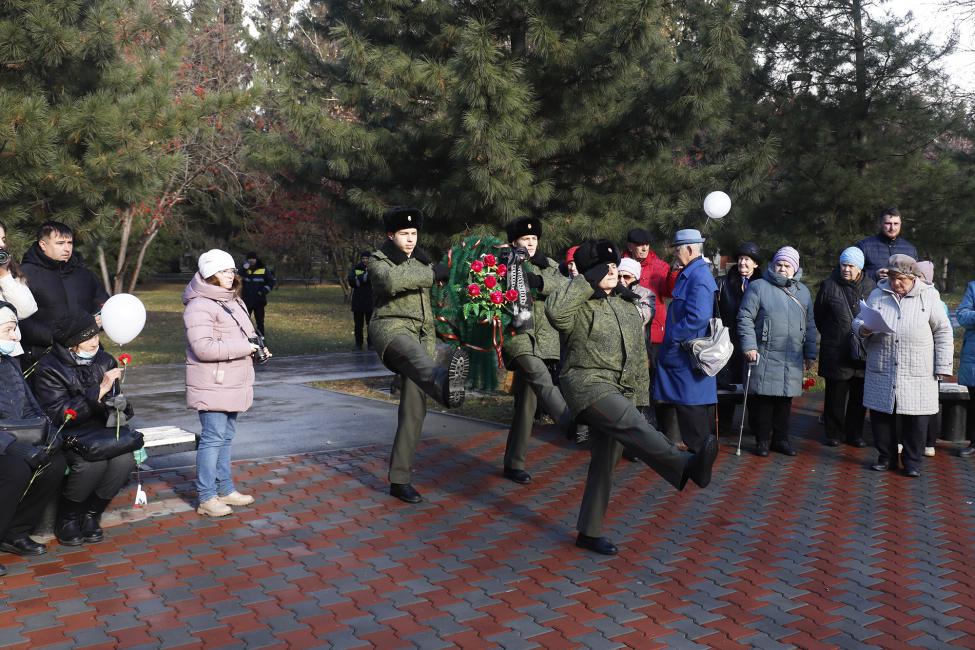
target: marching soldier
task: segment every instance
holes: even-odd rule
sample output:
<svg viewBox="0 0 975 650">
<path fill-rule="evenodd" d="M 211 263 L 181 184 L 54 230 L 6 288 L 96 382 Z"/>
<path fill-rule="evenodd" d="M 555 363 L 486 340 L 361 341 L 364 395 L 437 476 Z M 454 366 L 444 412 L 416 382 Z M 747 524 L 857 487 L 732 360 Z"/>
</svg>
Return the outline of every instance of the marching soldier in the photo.
<svg viewBox="0 0 975 650">
<path fill-rule="evenodd" d="M 412 464 L 426 412 L 426 394 L 450 409 L 463 403 L 469 364 L 467 353 L 459 348 L 453 351 L 446 369 L 435 365 L 435 327 L 429 291 L 435 281 L 446 281 L 449 269 L 443 264 L 432 265 L 426 253 L 417 246 L 418 230 L 422 225 L 422 214 L 418 209 L 396 208 L 383 215 L 388 239 L 373 255 L 367 267 L 373 287 L 375 310 L 369 329 L 369 338 L 384 365 L 403 378 L 398 415 L 398 424 L 391 455 L 389 472 L 390 494 L 408 503 L 419 503 L 423 498 L 411 484 Z"/>
<path fill-rule="evenodd" d="M 554 385 L 546 362 L 559 361 L 559 338 L 545 314 L 545 298 L 569 281 L 559 272 L 557 263 L 537 250 L 542 231 L 540 220 L 524 216 L 506 225 L 509 244 L 515 249 L 526 249 L 529 259 L 522 264 L 525 280 L 533 295 L 532 322 L 525 331 L 511 336 L 504 341 L 503 350 L 505 366 L 514 372 L 513 392 L 514 396 L 514 412 L 505 450 L 503 475 L 518 484 L 527 484 L 533 479 L 525 469 L 528 445 L 532 430 L 537 401 L 541 401 L 543 410 L 566 432 L 573 430 L 572 416 L 558 387 Z"/>
<path fill-rule="evenodd" d="M 566 336 L 567 354 L 560 380 L 565 397 L 574 415 L 589 426 L 591 459 L 578 522 L 576 546 L 607 555 L 617 554 L 618 548 L 600 533 L 612 486 L 612 474 L 624 446 L 680 491 L 689 479 L 703 488 L 709 484 L 718 449 L 715 437 L 711 435 L 696 454 L 681 451 L 665 436 L 651 426 L 637 408 L 641 398 L 650 392 L 643 333 L 647 315 L 639 308 L 639 296 L 618 285 L 619 254 L 613 244 L 604 240 L 584 243 L 576 253 L 575 260 L 581 274 L 549 297 L 546 303 L 546 313 L 554 326 Z"/>
</svg>

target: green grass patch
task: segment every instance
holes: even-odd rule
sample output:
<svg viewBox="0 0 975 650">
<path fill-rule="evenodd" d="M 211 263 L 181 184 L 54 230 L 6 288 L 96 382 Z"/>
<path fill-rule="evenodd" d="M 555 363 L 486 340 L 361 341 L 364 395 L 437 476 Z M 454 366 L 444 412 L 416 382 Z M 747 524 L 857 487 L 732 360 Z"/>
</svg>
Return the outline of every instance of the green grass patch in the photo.
<svg viewBox="0 0 975 650">
<path fill-rule="evenodd" d="M 277 289 L 270 294 L 266 314 L 266 325 L 269 347 L 274 354 L 280 356 L 346 351 L 352 350 L 354 346 L 353 317 L 348 304 L 344 302 L 342 289 L 337 285 L 319 285 L 315 286 L 287 286 Z M 124 349 L 134 356 L 138 364 L 177 363 L 185 360 L 185 336 L 182 319 L 183 306 L 181 300 L 185 284 L 168 283 L 151 286 L 136 292 L 147 308 L 147 321 L 143 333 Z M 117 347 L 106 339 L 105 343 L 111 353 L 117 352 Z"/>
<path fill-rule="evenodd" d="M 510 423 L 513 415 L 513 400 L 510 395 L 502 392 L 478 393 L 468 393 L 462 407 L 446 410 L 431 399 L 427 403 L 428 410 L 495 422 L 504 428 Z M 390 387 L 395 378 L 389 376 L 344 380 L 313 382 L 309 385 L 346 394 L 394 403 L 398 403 L 398 396 L 390 393 Z M 546 417 L 543 423 L 552 423 Z"/>
</svg>

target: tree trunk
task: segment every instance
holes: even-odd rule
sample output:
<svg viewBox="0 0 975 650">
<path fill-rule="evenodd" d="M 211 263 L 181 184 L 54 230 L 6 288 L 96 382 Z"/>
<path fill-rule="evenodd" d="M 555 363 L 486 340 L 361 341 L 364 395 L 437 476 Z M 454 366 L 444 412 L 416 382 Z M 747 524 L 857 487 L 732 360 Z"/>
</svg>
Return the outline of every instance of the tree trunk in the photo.
<svg viewBox="0 0 975 650">
<path fill-rule="evenodd" d="M 122 229 L 120 237 L 120 242 L 112 291 L 113 294 L 119 293 L 123 290 L 124 280 L 124 272 L 127 260 L 127 251 L 134 217 L 131 206 L 123 211 L 122 216 Z"/>
<path fill-rule="evenodd" d="M 855 112 L 855 136 L 860 149 L 860 158 L 857 162 L 858 174 L 862 176 L 865 172 L 866 162 L 862 157 L 867 140 L 864 126 L 868 116 L 867 83 L 867 72 L 865 58 L 865 51 L 866 47 L 863 30 L 863 15 L 862 0 L 852 0 L 851 14 L 854 30 L 853 46 L 855 58 L 855 85 L 857 106 Z"/>
<path fill-rule="evenodd" d="M 145 239 L 140 247 L 136 262 L 131 274 L 128 291 L 130 293 L 134 292 L 141 270 L 146 252 L 149 246 L 159 231 L 159 228 L 154 228 Z"/>
<path fill-rule="evenodd" d="M 102 277 L 102 281 L 106 291 L 110 292 L 114 295 L 113 288 L 109 281 L 109 278 L 104 248 L 102 244 L 98 244 L 97 251 L 98 263 Z"/>
</svg>

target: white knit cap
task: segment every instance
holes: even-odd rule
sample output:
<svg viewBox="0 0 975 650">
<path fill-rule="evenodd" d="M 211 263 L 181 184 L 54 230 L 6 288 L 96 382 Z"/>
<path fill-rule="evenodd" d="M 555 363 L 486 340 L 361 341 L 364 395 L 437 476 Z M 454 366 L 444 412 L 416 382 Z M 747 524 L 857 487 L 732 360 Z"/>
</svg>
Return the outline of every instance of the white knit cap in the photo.
<svg viewBox="0 0 975 650">
<path fill-rule="evenodd" d="M 626 272 L 634 276 L 637 281 L 640 279 L 642 270 L 640 263 L 631 258 L 623 258 L 618 266 L 618 272 Z"/>
<path fill-rule="evenodd" d="M 18 319 L 14 311 L 8 307 L 5 306 L 0 309 L 0 324 L 11 322 L 17 323 Z M 14 347 L 14 349 L 10 356 L 19 356 L 23 354 L 24 350 L 19 340 Z M 19 339 L 20 335 L 19 325 L 14 331 L 17 338 Z"/>
<path fill-rule="evenodd" d="M 227 252 L 217 249 L 211 249 L 200 256 L 198 263 L 199 273 L 205 279 L 210 277 L 221 271 L 229 269 L 236 269 L 236 263 L 233 257 Z"/>
</svg>

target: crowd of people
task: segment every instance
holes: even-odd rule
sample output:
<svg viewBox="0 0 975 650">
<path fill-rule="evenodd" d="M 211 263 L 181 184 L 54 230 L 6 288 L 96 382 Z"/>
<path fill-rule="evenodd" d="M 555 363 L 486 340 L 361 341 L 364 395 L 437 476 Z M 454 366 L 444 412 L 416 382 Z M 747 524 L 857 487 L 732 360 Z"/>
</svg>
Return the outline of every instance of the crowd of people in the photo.
<svg viewBox="0 0 975 650">
<path fill-rule="evenodd" d="M 864 423 L 868 410 L 877 458 L 873 470 L 903 469 L 905 476 L 918 477 L 923 456 L 933 453 L 931 417 L 938 412 L 940 380 L 952 374 L 952 331 L 948 311 L 933 284 L 933 269 L 900 234 L 902 219 L 895 209 L 881 214 L 878 233 L 844 249 L 814 298 L 804 283 L 800 252 L 786 245 L 767 258 L 755 242 L 741 242 L 732 268 L 716 278 L 704 254 L 705 237 L 695 229 L 680 229 L 667 244 L 671 263 L 655 255 L 651 233 L 639 227 L 628 232 L 623 250 L 608 240 L 588 240 L 570 248 L 561 263 L 543 253 L 543 222 L 528 216 L 506 224 L 507 245 L 517 262 L 526 313 L 504 338 L 501 356 L 513 379 L 514 412 L 501 462 L 502 476 L 518 484 L 530 484 L 529 443 L 537 409 L 549 415 L 564 435 L 589 445 L 591 457 L 577 525 L 576 546 L 605 555 L 618 552 L 602 529 L 619 458 L 644 462 L 679 491 L 689 482 L 707 488 L 718 451 L 717 436 L 733 432 L 734 402 L 719 404 L 718 391 L 745 391 L 746 413 L 757 456 L 797 454 L 789 436 L 792 405 L 818 358 L 818 373 L 825 379 L 824 444 L 865 446 Z M 45 222 L 19 265 L 6 251 L 6 229 L 0 227 L 0 552 L 41 555 L 47 548 L 29 537 L 49 503 L 58 502 L 54 531 L 60 544 L 72 546 L 102 541 L 101 516 L 135 469 L 141 437 L 128 427 L 134 411 L 123 392 L 125 366 L 100 347 L 100 308 L 109 295 L 74 247 L 74 233 L 65 223 Z M 412 504 L 424 499 L 411 480 L 428 397 L 451 409 L 463 403 L 470 361 L 463 345 L 452 348 L 444 366 L 435 362 L 436 329 L 430 289 L 451 276 L 449 264 L 431 259 L 418 244 L 424 219 L 420 210 L 399 207 L 384 215 L 386 240 L 377 251 L 365 251 L 349 276 L 358 349 L 366 343 L 403 382 L 388 475 L 390 495 Z M 199 515 L 219 518 L 255 501 L 235 488 L 230 460 L 237 416 L 253 405 L 254 363 L 271 356 L 264 343 L 263 309 L 275 278 L 255 253 L 248 253 L 240 270 L 230 253 L 215 249 L 204 253 L 182 296 L 186 342 L 186 401 L 200 418 L 196 486 Z M 721 373 L 703 372 L 690 343 L 708 338 L 714 317 L 728 326 L 735 349 Z M 966 329 L 958 383 L 975 388 L 975 281 L 957 309 L 958 324 Z M 967 421 L 970 444 L 960 455 L 975 456 L 975 400 L 970 400 Z"/>
</svg>

